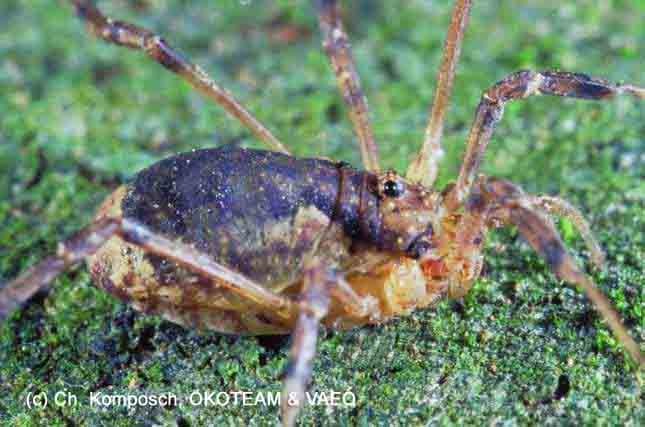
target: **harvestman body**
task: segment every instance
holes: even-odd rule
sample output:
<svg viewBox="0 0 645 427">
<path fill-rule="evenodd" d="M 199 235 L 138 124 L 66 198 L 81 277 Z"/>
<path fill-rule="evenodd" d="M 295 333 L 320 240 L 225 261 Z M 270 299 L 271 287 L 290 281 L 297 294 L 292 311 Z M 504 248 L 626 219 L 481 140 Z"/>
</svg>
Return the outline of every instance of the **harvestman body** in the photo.
<svg viewBox="0 0 645 427">
<path fill-rule="evenodd" d="M 203 327 L 234 334 L 293 333 L 290 363 L 286 372 L 283 396 L 293 395 L 300 403 L 310 375 L 319 324 L 342 329 L 382 321 L 431 304 L 443 297 L 464 295 L 482 270 L 482 243 L 487 229 L 513 224 L 560 278 L 583 288 L 637 364 L 644 363 L 637 343 L 629 336 L 610 304 L 573 262 L 548 217 L 555 214 L 569 218 L 583 236 L 595 264 L 602 264 L 603 255 L 580 212 L 559 198 L 525 194 L 519 187 L 502 179 L 477 175 L 479 164 L 506 102 L 541 94 L 600 100 L 624 93 L 645 99 L 645 90 L 632 85 L 616 85 L 586 75 L 559 71 L 513 73 L 483 92 L 468 139 L 465 157 L 456 182 L 439 191 L 432 189 L 441 152 L 442 123 L 471 3 L 465 0 L 456 1 L 446 39 L 436 91 L 422 148 L 403 178 L 392 171 L 380 172 L 378 150 L 369 124 L 367 108 L 335 1 L 316 1 L 325 52 L 329 56 L 360 145 L 364 170 L 357 170 L 345 164 L 318 159 L 298 159 L 228 93 L 196 66 L 184 59 L 161 38 L 143 28 L 107 18 L 88 1 L 70 0 L 90 31 L 106 41 L 142 51 L 225 108 L 273 151 L 249 150 L 230 147 L 192 151 L 163 160 L 138 173 L 130 183 L 117 189 L 101 206 L 93 223 L 60 245 L 56 254 L 37 264 L 0 290 L 0 321 L 68 267 L 86 259 L 95 283 L 138 309 L 192 327 Z M 300 404 L 282 400 L 282 423 L 293 426 Z"/>
</svg>

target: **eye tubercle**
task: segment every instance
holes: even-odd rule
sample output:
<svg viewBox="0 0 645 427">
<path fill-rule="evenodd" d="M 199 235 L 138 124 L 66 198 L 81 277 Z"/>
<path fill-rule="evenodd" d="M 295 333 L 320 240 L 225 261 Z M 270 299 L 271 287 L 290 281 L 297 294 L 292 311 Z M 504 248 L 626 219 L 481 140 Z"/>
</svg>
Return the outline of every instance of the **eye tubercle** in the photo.
<svg viewBox="0 0 645 427">
<path fill-rule="evenodd" d="M 394 180 L 386 180 L 383 185 L 383 192 L 386 196 L 391 197 L 399 197 L 403 193 L 404 189 L 402 184 Z"/>
</svg>

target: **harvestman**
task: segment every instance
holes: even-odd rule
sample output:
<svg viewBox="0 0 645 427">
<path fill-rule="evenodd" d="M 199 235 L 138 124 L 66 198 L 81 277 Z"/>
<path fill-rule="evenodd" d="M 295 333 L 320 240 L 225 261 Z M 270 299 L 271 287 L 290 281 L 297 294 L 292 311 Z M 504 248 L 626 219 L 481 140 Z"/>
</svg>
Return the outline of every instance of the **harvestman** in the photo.
<svg viewBox="0 0 645 427">
<path fill-rule="evenodd" d="M 159 314 L 181 324 L 240 334 L 291 333 L 293 337 L 283 393 L 296 399 L 282 399 L 282 421 L 293 426 L 310 376 L 319 325 L 346 329 L 368 323 L 379 323 L 437 301 L 440 297 L 465 295 L 480 273 L 483 261 L 482 244 L 487 229 L 513 224 L 559 278 L 582 288 L 638 365 L 644 363 L 638 344 L 629 336 L 607 299 L 598 291 L 590 278 L 579 270 L 552 225 L 551 216 L 567 217 L 581 234 L 596 265 L 601 266 L 604 256 L 585 219 L 574 207 L 558 197 L 530 195 L 506 180 L 476 174 L 484 152 L 507 101 L 543 94 L 603 101 L 621 93 L 644 99 L 645 89 L 630 85 L 614 85 L 602 79 L 561 71 L 519 71 L 509 75 L 483 92 L 467 141 L 465 156 L 456 181 L 440 191 L 432 189 L 442 152 L 441 141 L 443 121 L 472 1 L 457 0 L 452 13 L 423 144 L 403 178 L 392 171 L 380 172 L 377 144 L 370 126 L 368 111 L 335 0 L 315 1 L 325 52 L 329 58 L 358 140 L 365 171 L 357 170 L 341 162 L 294 158 L 277 138 L 224 89 L 155 34 L 143 28 L 106 17 L 88 1 L 69 0 L 92 33 L 108 42 L 138 50 L 179 76 L 244 124 L 273 151 L 249 150 L 227 147 L 182 153 L 148 167 L 106 199 L 92 223 L 58 246 L 56 254 L 46 258 L 3 287 L 0 293 L 0 321 L 67 268 L 86 259 L 95 283 L 143 312 Z"/>
</svg>

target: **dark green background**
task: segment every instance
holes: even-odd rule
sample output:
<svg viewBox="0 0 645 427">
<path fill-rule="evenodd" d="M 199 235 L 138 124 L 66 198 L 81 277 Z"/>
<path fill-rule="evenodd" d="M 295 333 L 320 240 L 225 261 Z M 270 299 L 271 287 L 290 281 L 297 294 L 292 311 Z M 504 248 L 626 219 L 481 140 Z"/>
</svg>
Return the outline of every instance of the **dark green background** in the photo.
<svg viewBox="0 0 645 427">
<path fill-rule="evenodd" d="M 484 275 L 464 301 L 444 303 L 391 323 L 344 332 L 323 332 L 314 369 L 314 391 L 353 390 L 359 402 L 355 409 L 306 408 L 302 421 L 306 424 L 370 425 L 375 424 L 644 424 L 645 415 L 636 372 L 584 296 L 557 281 L 525 243 L 511 230 L 490 234 Z M 65 1 L 5 0 L 0 5 L 0 280 L 8 280 L 55 249 L 55 242 L 87 223 L 97 205 L 115 187 L 142 168 L 178 151 L 230 143 L 257 146 L 249 132 L 174 76 L 137 53 L 106 45 L 86 35 Z M 51 292 L 39 295 L 0 329 L 0 422 L 4 425 L 263 425 L 276 423 L 278 408 L 253 407 L 144 409 L 90 408 L 86 402 L 91 391 L 110 393 L 189 393 L 194 390 L 278 391 L 289 340 L 234 337 L 190 330 L 139 314 L 91 286 L 85 267 L 78 267 L 59 278 Z M 558 194 L 583 209 L 608 256 L 607 270 L 593 274 L 640 342 L 644 333 L 643 292 L 645 255 L 644 104 L 627 98 L 601 103 L 550 98 L 535 98 L 510 104 L 487 153 L 483 171 L 512 179 L 529 191 Z M 327 58 L 321 54 L 315 19 L 306 1 L 116 1 L 100 2 L 109 13 L 156 29 L 227 87 L 298 155 L 320 155 L 361 164 Z M 455 176 L 464 142 L 480 93 L 492 83 L 521 68 L 560 68 L 645 85 L 645 7 L 641 1 L 507 1 L 475 1 L 445 131 L 446 156 L 440 180 L 442 185 Z M 402 170 L 420 143 L 450 9 L 449 1 L 357 1 L 347 13 L 347 23 L 385 166 Z M 23 404 L 27 392 L 54 392 L 68 389 L 82 400 L 79 407 L 30 410 Z M 277 24 L 305 28 L 303 36 L 288 44 L 268 38 Z M 569 223 L 558 224 L 577 259 L 584 264 L 588 255 Z"/>
</svg>

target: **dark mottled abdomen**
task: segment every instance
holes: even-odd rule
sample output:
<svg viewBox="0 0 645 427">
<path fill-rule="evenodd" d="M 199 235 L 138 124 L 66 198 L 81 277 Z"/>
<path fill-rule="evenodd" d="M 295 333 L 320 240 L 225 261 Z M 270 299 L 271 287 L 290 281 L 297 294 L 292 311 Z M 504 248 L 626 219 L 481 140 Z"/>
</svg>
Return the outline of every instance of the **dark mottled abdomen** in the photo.
<svg viewBox="0 0 645 427">
<path fill-rule="evenodd" d="M 337 163 L 316 159 L 300 159 L 273 152 L 243 149 L 231 146 L 215 149 L 196 150 L 163 160 L 140 172 L 130 184 L 122 205 L 123 215 L 135 219 L 170 238 L 193 244 L 216 260 L 269 287 L 274 287 L 293 279 L 304 254 L 310 250 L 320 227 L 331 220 L 337 205 L 341 178 L 340 167 Z M 353 187 L 359 185 L 360 173 L 344 166 L 343 179 Z M 162 261 L 156 259 L 161 276 L 164 270 Z M 161 281 L 174 281 L 175 277 L 160 277 Z M 172 265 L 166 271 L 171 276 L 176 272 Z"/>
</svg>

